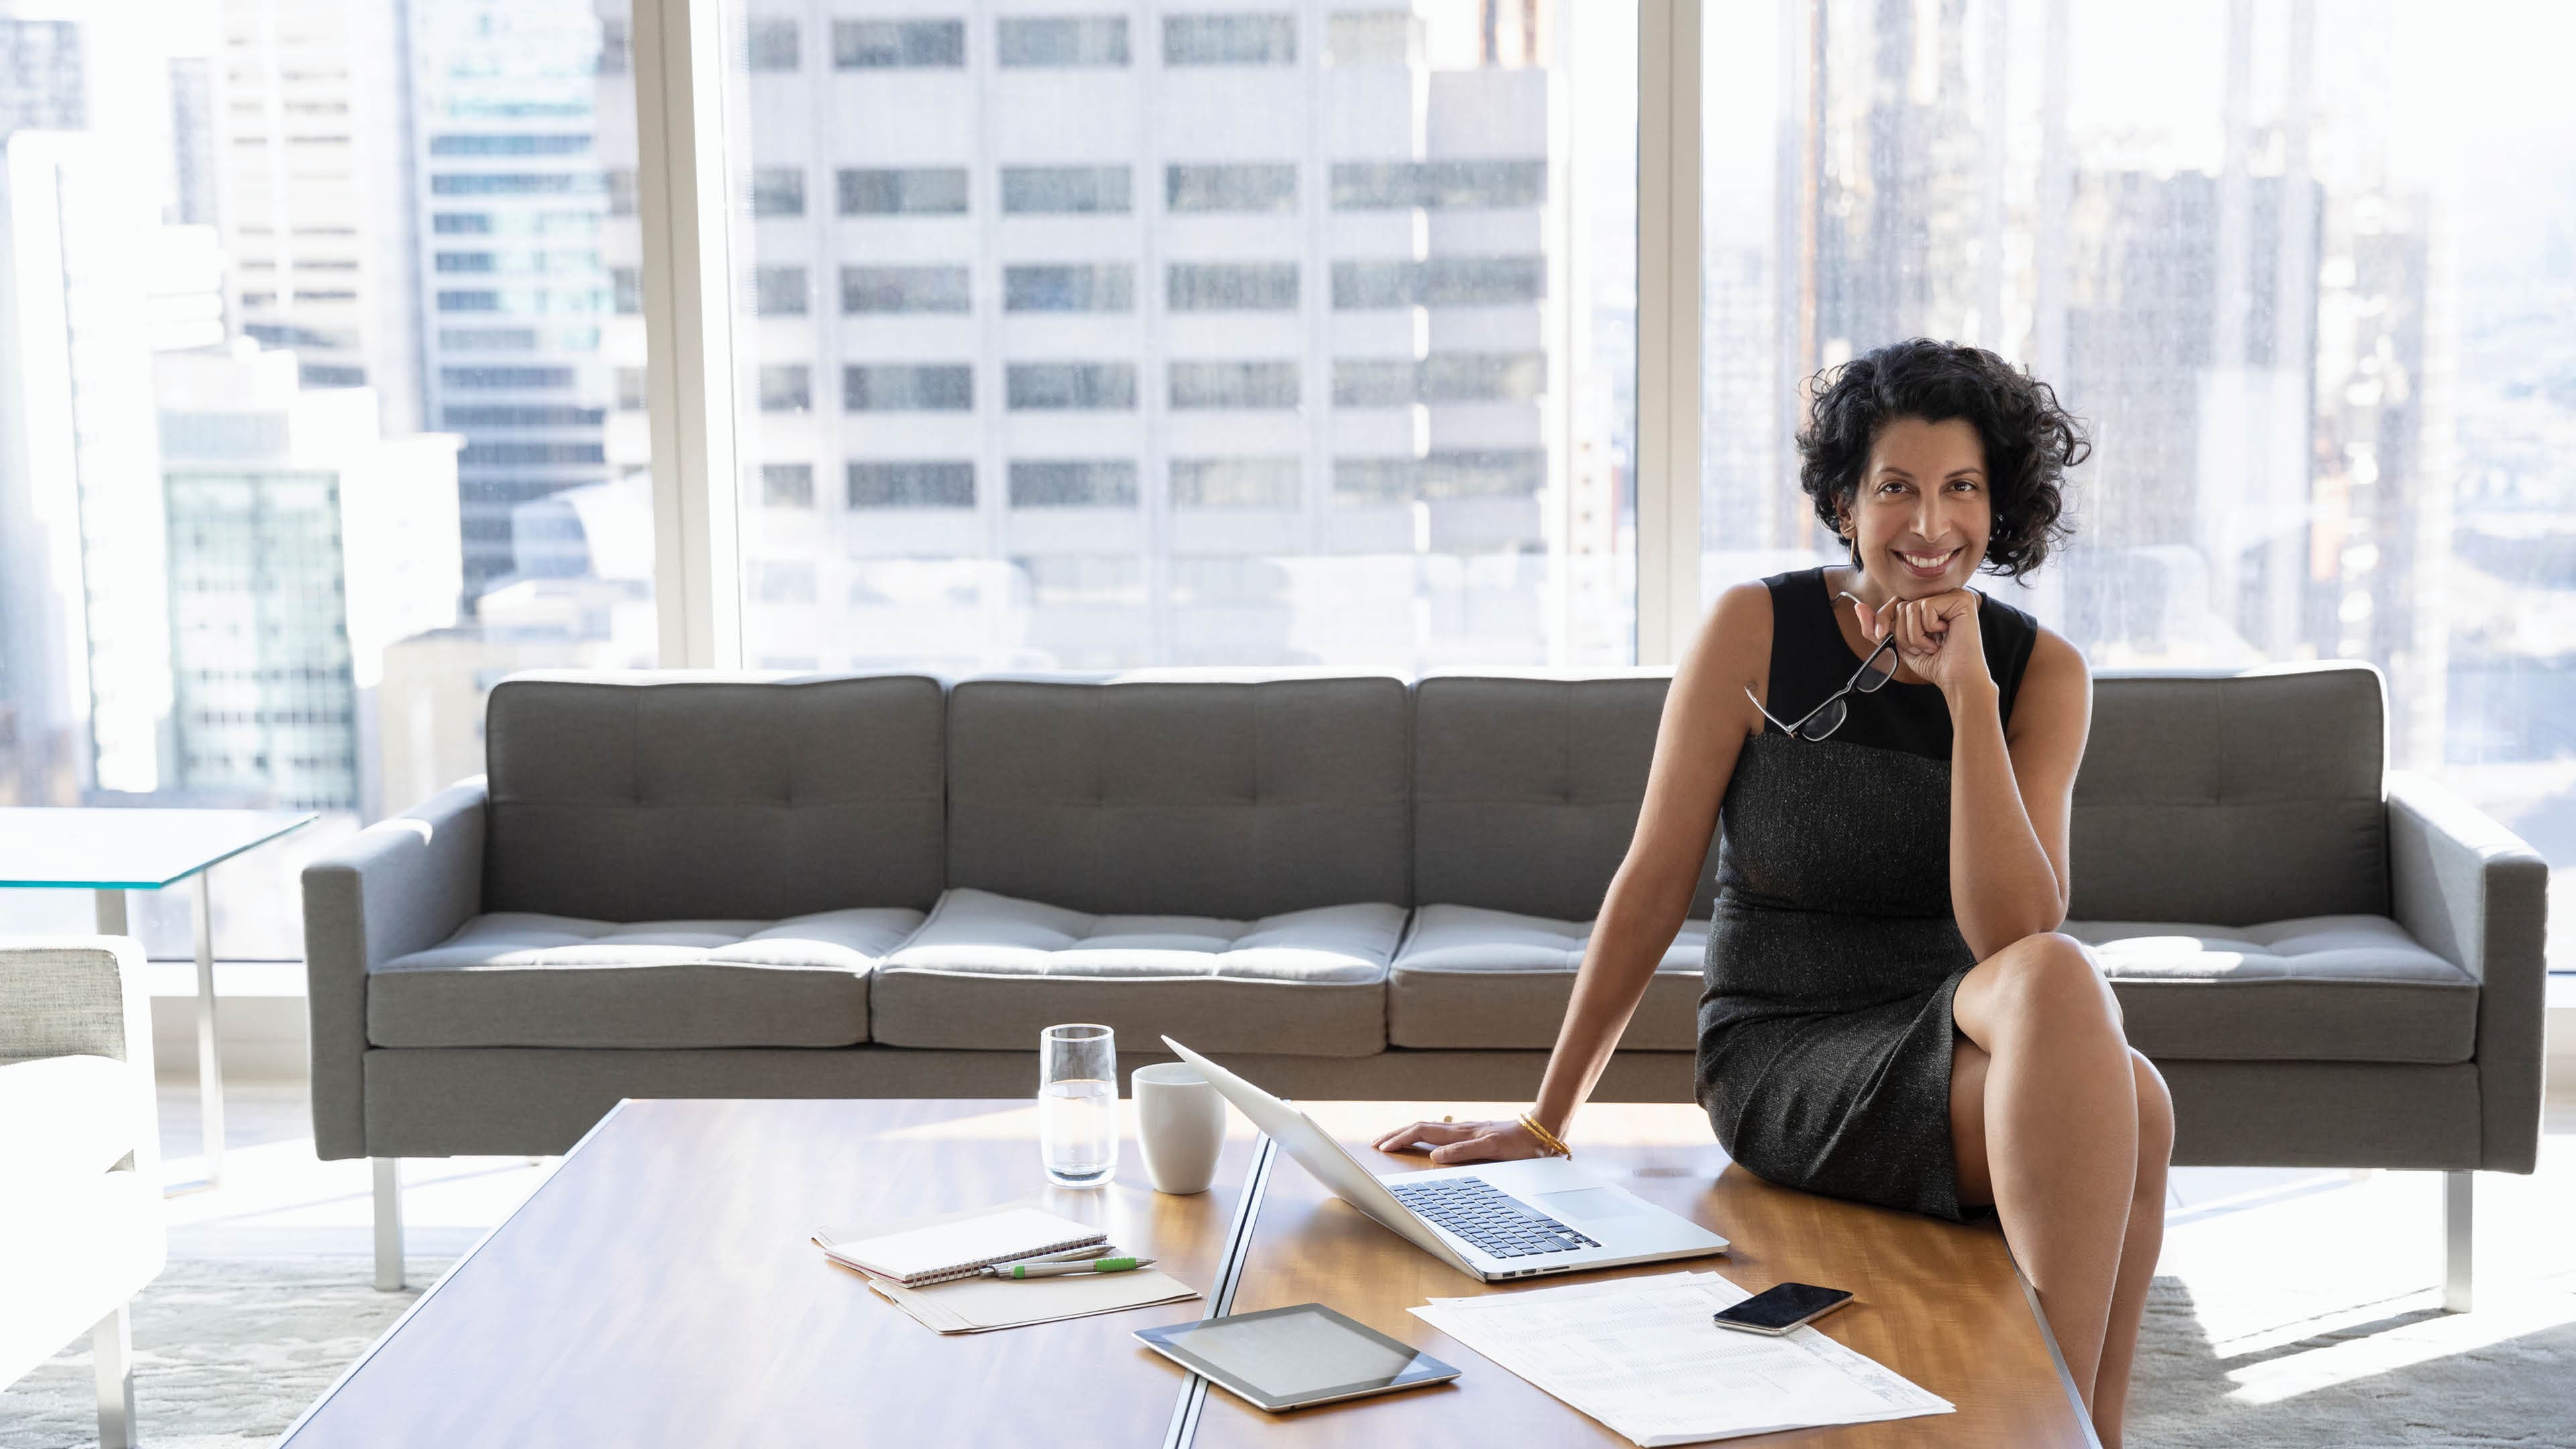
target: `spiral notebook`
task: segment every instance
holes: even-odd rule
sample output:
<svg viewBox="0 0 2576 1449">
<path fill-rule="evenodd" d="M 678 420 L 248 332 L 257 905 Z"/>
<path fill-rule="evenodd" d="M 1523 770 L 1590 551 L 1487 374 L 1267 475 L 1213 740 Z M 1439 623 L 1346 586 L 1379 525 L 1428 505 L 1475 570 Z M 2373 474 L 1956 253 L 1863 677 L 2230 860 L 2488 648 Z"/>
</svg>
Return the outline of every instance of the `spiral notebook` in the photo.
<svg viewBox="0 0 2576 1449">
<path fill-rule="evenodd" d="M 815 1234 L 815 1241 L 833 1259 L 908 1288 L 973 1276 L 986 1266 L 1061 1251 L 1099 1245 L 1106 1241 L 1105 1231 L 1034 1207 L 1014 1206 L 973 1216 L 855 1240 L 843 1240 L 827 1229 Z"/>
</svg>

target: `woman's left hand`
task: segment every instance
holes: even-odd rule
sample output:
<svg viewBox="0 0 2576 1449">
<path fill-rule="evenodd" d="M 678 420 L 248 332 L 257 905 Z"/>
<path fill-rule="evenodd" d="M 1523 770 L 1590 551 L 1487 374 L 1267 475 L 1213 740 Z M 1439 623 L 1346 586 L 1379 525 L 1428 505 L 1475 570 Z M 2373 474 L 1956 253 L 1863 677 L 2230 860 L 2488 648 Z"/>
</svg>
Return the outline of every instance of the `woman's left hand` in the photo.
<svg viewBox="0 0 2576 1449">
<path fill-rule="evenodd" d="M 1939 686 L 1946 697 L 1955 699 L 1961 685 L 1993 683 L 1984 654 L 1978 620 L 1979 596 L 1970 589 L 1955 589 L 1920 599 L 1897 599 L 1877 611 L 1852 595 L 1860 626 L 1875 644 L 1892 630 L 1897 636 L 1897 650 L 1905 665 L 1927 682 Z"/>
</svg>

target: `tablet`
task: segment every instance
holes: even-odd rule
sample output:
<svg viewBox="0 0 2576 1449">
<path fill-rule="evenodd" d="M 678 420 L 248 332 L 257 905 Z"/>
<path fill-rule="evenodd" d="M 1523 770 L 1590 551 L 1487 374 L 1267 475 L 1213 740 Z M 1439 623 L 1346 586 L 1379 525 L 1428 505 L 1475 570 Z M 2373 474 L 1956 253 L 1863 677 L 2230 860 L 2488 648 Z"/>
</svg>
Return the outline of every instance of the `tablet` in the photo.
<svg viewBox="0 0 2576 1449">
<path fill-rule="evenodd" d="M 1460 1371 L 1318 1303 L 1299 1305 L 1136 1331 L 1136 1336 L 1152 1348 L 1267 1412 L 1276 1412 L 1454 1379 Z"/>
</svg>

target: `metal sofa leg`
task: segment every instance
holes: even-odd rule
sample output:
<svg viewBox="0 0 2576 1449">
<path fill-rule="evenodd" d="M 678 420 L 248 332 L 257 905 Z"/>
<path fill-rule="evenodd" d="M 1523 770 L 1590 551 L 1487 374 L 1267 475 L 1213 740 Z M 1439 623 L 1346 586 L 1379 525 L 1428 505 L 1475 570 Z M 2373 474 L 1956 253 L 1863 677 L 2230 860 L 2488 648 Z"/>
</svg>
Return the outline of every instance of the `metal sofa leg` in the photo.
<svg viewBox="0 0 2576 1449">
<path fill-rule="evenodd" d="M 135 1406 L 132 1365 L 129 1305 L 121 1303 L 91 1330 L 97 1394 L 100 1449 L 128 1449 L 135 1441 Z"/>
<path fill-rule="evenodd" d="M 2475 1175 L 2472 1170 L 2444 1173 L 2444 1216 L 2445 1263 L 2443 1307 L 2448 1312 L 2467 1312 L 2472 1310 L 2474 1266 L 2473 1212 Z"/>
<path fill-rule="evenodd" d="M 399 1164 L 399 1158 L 377 1157 L 372 1159 L 373 1178 L 375 1289 L 388 1292 L 399 1291 L 405 1288 Z"/>
</svg>

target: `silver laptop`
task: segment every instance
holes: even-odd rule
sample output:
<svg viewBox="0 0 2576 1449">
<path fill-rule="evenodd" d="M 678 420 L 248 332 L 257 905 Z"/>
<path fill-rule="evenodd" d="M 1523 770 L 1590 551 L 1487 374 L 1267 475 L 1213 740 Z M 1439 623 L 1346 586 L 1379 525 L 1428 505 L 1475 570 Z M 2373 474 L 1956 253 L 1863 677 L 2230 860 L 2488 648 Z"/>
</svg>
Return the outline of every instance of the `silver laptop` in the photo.
<svg viewBox="0 0 2576 1449">
<path fill-rule="evenodd" d="M 1487 1282 L 1725 1252 L 1727 1240 L 1557 1157 L 1436 1168 L 1380 1178 L 1305 1114 L 1166 1036 L 1161 1039 L 1312 1175 L 1353 1207 L 1459 1271 Z"/>
</svg>

